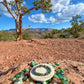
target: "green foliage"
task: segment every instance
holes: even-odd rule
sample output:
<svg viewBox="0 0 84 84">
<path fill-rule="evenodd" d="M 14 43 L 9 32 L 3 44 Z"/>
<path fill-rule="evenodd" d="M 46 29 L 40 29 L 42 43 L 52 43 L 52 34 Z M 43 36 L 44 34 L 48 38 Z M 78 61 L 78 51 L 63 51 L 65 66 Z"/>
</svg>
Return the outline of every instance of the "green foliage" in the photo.
<svg viewBox="0 0 84 84">
<path fill-rule="evenodd" d="M 23 37 L 24 40 L 30 40 L 31 38 L 31 36 L 27 33 L 23 33 L 22 37 Z"/>
<path fill-rule="evenodd" d="M 53 31 L 43 36 L 44 39 L 49 38 L 54 38 L 54 35 L 63 33 L 62 30 L 60 30 L 54 29 Z"/>
<path fill-rule="evenodd" d="M 84 29 L 84 23 L 82 19 L 81 21 L 81 16 L 79 15 L 75 15 L 77 16 L 73 16 L 71 21 L 70 21 L 72 25 L 72 27 L 65 30 L 65 31 L 63 32 L 68 33 L 74 37 L 72 38 L 78 38 L 80 35 L 80 31 L 81 33 Z M 64 34 L 63 37 L 65 37 Z"/>
<path fill-rule="evenodd" d="M 58 30 L 56 29 L 55 28 L 52 32 L 52 34 L 54 34 L 58 33 Z"/>
<path fill-rule="evenodd" d="M 27 12 L 25 11 L 30 10 L 26 7 L 24 6 L 20 7 L 22 8 L 22 12 Z M 27 14 L 30 14 L 32 12 L 28 11 Z"/>
<path fill-rule="evenodd" d="M 68 34 L 62 33 L 62 35 L 61 33 L 59 37 L 62 38 L 69 38 L 71 36 Z"/>
<path fill-rule="evenodd" d="M 17 24 L 16 27 L 18 27 L 16 29 L 18 28 L 20 31 L 18 31 L 19 32 L 21 31 L 22 27 L 20 25 L 22 25 L 22 18 L 25 14 L 30 14 L 30 11 L 34 9 L 38 10 L 38 9 L 42 9 L 42 11 L 43 13 L 46 13 L 46 12 L 52 12 L 52 9 L 50 9 L 52 7 L 51 0 L 35 0 L 33 1 L 33 5 L 35 6 L 29 9 L 28 9 L 28 5 L 27 6 L 23 6 L 23 2 L 24 0 L 12 0 L 10 2 L 7 2 L 7 0 L 3 0 L 3 2 L 4 4 L 3 5 L 7 8 L 8 11 L 13 17 L 15 19 L 15 22 Z M 23 39 L 26 39 L 26 40 L 31 38 L 29 38 L 30 36 L 28 34 L 23 34 Z M 51 34 L 49 35 L 51 39 L 52 38 Z M 21 34 L 19 33 L 19 34 Z M 4 4 L 5 4 L 5 5 Z M 19 20 L 19 21 L 18 21 Z M 19 37 L 18 37 L 19 38 Z"/>
<path fill-rule="evenodd" d="M 0 34 L 0 41 L 12 41 L 16 40 L 17 36 L 16 32 L 11 32 L 5 31 L 1 31 Z M 23 35 L 22 36 L 24 40 L 30 40 L 31 38 L 31 36 L 27 33 L 23 33 Z"/>
<path fill-rule="evenodd" d="M 53 34 L 51 33 L 47 33 L 49 34 L 43 35 L 43 37 L 44 39 L 49 38 L 53 38 Z"/>
<path fill-rule="evenodd" d="M 78 38 L 79 36 L 79 32 L 75 32 L 73 35 L 74 38 Z"/>
<path fill-rule="evenodd" d="M 49 11 L 50 12 L 52 12 L 52 9 L 49 9 L 52 7 L 51 0 L 35 0 L 33 3 L 34 6 L 37 7 L 41 8 L 43 13 L 45 13 Z M 35 9 L 38 10 L 38 8 Z"/>
<path fill-rule="evenodd" d="M 70 21 L 73 27 L 74 26 L 79 24 L 77 23 L 80 23 L 81 16 L 79 15 L 75 15 L 77 16 L 73 16 L 71 21 Z"/>
<path fill-rule="evenodd" d="M 54 29 L 51 33 L 53 34 L 62 33 L 62 30 L 60 30 Z"/>
<path fill-rule="evenodd" d="M 44 12 L 44 13 L 50 11 L 48 12 L 52 12 L 52 9 L 49 9 L 52 7 L 51 0 L 34 0 L 33 4 L 35 8 L 36 7 L 35 9 L 38 10 L 39 8 L 43 10 L 41 11 Z M 30 10 L 27 8 L 29 7 L 23 6 L 22 7 L 23 0 L 18 0 L 17 3 L 18 5 L 20 10 L 22 10 L 23 13 L 27 11 L 28 9 L 29 11 L 28 10 L 27 14 L 30 14 Z M 20 11 L 16 9 L 18 8 L 17 7 L 16 2 L 15 1 L 11 1 L 7 3 L 10 5 L 11 5 L 11 11 L 17 10 L 17 11 Z M 32 10 L 33 10 L 33 9 L 32 8 Z"/>
<path fill-rule="evenodd" d="M 84 24 L 83 23 L 83 20 L 81 20 L 81 16 L 79 15 L 75 15 L 77 16 L 73 16 L 71 21 L 70 21 L 72 25 L 71 32 L 73 34 L 74 34 L 76 33 L 76 35 L 78 31 L 79 32 L 83 30 L 83 28 L 81 24 L 80 23 Z"/>
<path fill-rule="evenodd" d="M 8 32 L 7 31 L 4 31 L 0 32 L 0 41 L 5 41 L 10 40 L 14 40 L 14 37 L 10 36 Z"/>
</svg>

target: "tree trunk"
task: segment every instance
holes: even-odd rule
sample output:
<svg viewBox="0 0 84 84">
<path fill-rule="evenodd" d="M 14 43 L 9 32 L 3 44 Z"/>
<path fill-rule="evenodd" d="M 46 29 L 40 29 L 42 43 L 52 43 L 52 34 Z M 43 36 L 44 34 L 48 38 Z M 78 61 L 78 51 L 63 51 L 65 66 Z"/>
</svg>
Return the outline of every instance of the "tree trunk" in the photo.
<svg viewBox="0 0 84 84">
<path fill-rule="evenodd" d="M 22 16 L 20 15 L 15 22 L 16 22 L 16 27 L 17 37 L 17 41 L 20 40 L 22 40 Z"/>
</svg>

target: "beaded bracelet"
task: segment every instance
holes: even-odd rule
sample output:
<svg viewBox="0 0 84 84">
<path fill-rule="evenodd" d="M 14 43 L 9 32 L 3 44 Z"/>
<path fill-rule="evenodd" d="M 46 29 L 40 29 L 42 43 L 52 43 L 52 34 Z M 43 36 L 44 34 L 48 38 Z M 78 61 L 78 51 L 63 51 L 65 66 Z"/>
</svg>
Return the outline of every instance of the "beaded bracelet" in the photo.
<svg viewBox="0 0 84 84">
<path fill-rule="evenodd" d="M 45 65 L 40 65 L 36 67 L 33 69 L 34 74 L 40 76 L 44 76 L 50 74 L 51 70 L 51 68 Z M 48 72 L 43 74 L 44 73 L 40 73 L 36 72 L 36 69 L 40 67 L 44 67 L 49 70 Z"/>
</svg>

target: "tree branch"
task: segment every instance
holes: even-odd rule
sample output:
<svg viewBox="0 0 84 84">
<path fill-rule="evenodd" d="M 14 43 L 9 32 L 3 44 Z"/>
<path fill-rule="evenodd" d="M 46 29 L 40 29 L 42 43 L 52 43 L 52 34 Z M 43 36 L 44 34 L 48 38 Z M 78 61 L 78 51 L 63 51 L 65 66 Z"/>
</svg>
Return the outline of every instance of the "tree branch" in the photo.
<svg viewBox="0 0 84 84">
<path fill-rule="evenodd" d="M 22 14 L 22 16 L 26 14 L 28 12 L 34 9 L 41 8 L 39 7 L 34 7 L 30 9 L 29 9 Z"/>
<path fill-rule="evenodd" d="M 16 5 L 19 12 L 20 14 L 20 10 L 18 4 L 18 0 L 15 0 Z"/>
<path fill-rule="evenodd" d="M 7 0 L 5 0 L 3 4 L 7 9 L 9 13 L 13 16 L 13 17 L 16 21 L 16 18 L 11 11 L 7 4 Z"/>
<path fill-rule="evenodd" d="M 23 32 L 30 27 L 32 26 L 28 26 L 21 31 Z"/>
<path fill-rule="evenodd" d="M 11 10 L 14 11 L 15 14 L 18 15 L 16 11 L 13 9 Z"/>
</svg>

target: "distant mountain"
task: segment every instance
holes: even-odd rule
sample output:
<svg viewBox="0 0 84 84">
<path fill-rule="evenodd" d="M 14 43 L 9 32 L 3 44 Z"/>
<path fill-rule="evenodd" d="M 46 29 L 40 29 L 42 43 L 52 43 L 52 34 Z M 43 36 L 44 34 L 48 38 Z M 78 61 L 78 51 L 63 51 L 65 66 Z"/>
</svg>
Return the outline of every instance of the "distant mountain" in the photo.
<svg viewBox="0 0 84 84">
<path fill-rule="evenodd" d="M 54 30 L 51 28 L 34 28 L 36 29 L 32 28 L 28 28 L 27 30 L 36 31 L 36 32 L 45 31 L 50 32 Z M 16 29 L 8 29 L 10 30 L 5 30 L 8 31 L 16 31 Z"/>
</svg>

